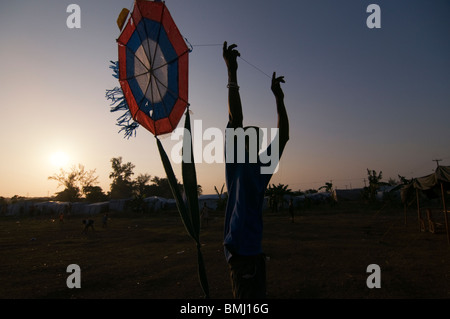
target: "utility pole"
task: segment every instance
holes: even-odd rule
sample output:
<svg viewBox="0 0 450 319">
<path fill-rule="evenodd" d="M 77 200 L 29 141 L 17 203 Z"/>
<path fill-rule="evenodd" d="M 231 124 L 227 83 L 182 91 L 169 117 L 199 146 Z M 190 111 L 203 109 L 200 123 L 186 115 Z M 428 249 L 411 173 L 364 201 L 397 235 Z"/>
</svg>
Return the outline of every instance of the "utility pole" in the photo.
<svg viewBox="0 0 450 319">
<path fill-rule="evenodd" d="M 439 167 L 439 162 L 443 160 L 441 159 L 434 159 L 433 162 L 434 160 L 437 164 L 437 167 Z"/>
</svg>

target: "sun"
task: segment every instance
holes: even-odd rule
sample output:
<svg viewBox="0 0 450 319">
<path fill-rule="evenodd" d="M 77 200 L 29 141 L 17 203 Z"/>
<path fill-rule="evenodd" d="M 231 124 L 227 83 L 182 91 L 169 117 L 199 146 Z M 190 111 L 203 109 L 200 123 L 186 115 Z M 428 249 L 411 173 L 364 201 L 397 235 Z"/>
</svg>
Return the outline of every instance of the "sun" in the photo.
<svg viewBox="0 0 450 319">
<path fill-rule="evenodd" d="M 59 168 L 63 167 L 67 165 L 69 161 L 69 157 L 66 152 L 62 151 L 55 151 L 50 157 L 51 164 Z"/>
</svg>

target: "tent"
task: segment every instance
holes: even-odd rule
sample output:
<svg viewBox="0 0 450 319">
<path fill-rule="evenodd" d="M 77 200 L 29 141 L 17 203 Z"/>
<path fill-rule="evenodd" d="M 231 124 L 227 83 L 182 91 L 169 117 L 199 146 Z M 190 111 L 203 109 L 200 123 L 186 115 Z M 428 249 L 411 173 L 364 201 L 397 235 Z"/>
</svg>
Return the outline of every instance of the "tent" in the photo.
<svg viewBox="0 0 450 319">
<path fill-rule="evenodd" d="M 450 189 L 450 166 L 438 166 L 434 173 L 418 178 L 414 178 L 411 182 L 403 187 L 401 193 L 403 202 L 406 203 L 406 199 L 411 192 L 415 190 L 417 203 L 418 215 L 419 220 L 420 218 L 420 209 L 419 192 L 421 192 L 430 197 L 433 194 L 440 193 L 442 204 L 443 211 L 445 218 L 445 224 L 447 235 L 447 240 L 450 245 L 450 237 L 448 221 L 448 217 L 447 215 L 450 211 L 447 210 L 446 203 L 445 195 Z"/>
</svg>

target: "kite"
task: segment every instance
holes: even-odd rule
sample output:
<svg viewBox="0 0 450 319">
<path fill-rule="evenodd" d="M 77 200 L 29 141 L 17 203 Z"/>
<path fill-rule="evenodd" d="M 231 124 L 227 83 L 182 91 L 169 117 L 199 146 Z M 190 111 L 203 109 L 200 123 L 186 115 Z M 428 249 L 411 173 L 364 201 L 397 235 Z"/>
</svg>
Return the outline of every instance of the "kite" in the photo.
<svg viewBox="0 0 450 319">
<path fill-rule="evenodd" d="M 155 135 L 159 135 L 172 132 L 177 126 L 188 104 L 188 57 L 189 49 L 180 33 L 164 3 L 160 2 L 137 0 L 130 17 L 118 39 L 119 53 L 119 80 L 133 119 Z"/>
<path fill-rule="evenodd" d="M 181 118 L 185 114 L 185 129 L 191 133 L 188 97 L 188 56 L 191 52 L 172 18 L 170 13 L 164 2 L 158 1 L 135 0 L 132 12 L 124 8 L 117 19 L 117 24 L 121 32 L 117 40 L 118 46 L 118 61 L 113 63 L 110 67 L 114 72 L 113 76 L 119 80 L 121 86 L 107 91 L 106 98 L 112 101 L 111 112 L 122 110 L 127 112 L 118 118 L 118 124 L 125 132 L 125 136 L 129 138 L 140 124 L 155 136 L 163 165 L 182 220 L 189 235 L 195 240 L 198 254 L 198 272 L 201 286 L 206 297 L 209 298 L 209 290 L 199 237 L 200 229 L 200 218 L 198 202 L 196 170 L 193 155 L 186 162 L 183 156 L 182 167 L 182 173 L 185 196 L 182 195 L 169 159 L 158 137 L 160 135 L 171 133 L 177 126 Z M 192 147 L 192 140 L 188 138 L 183 138 L 183 147 Z"/>
</svg>

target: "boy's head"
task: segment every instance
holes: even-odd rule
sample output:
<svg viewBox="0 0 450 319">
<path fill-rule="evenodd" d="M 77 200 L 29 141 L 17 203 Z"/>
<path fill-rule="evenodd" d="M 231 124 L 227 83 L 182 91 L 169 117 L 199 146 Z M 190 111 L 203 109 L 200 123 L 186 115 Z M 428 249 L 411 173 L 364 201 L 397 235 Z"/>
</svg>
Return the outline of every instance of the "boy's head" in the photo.
<svg viewBox="0 0 450 319">
<path fill-rule="evenodd" d="M 254 148 L 256 144 L 257 150 L 256 150 L 258 154 L 261 148 L 262 144 L 263 131 L 259 127 L 255 126 L 247 126 L 243 128 L 245 133 L 245 147 L 248 152 L 250 151 L 250 147 Z M 257 139 L 252 141 L 250 139 Z"/>
</svg>

